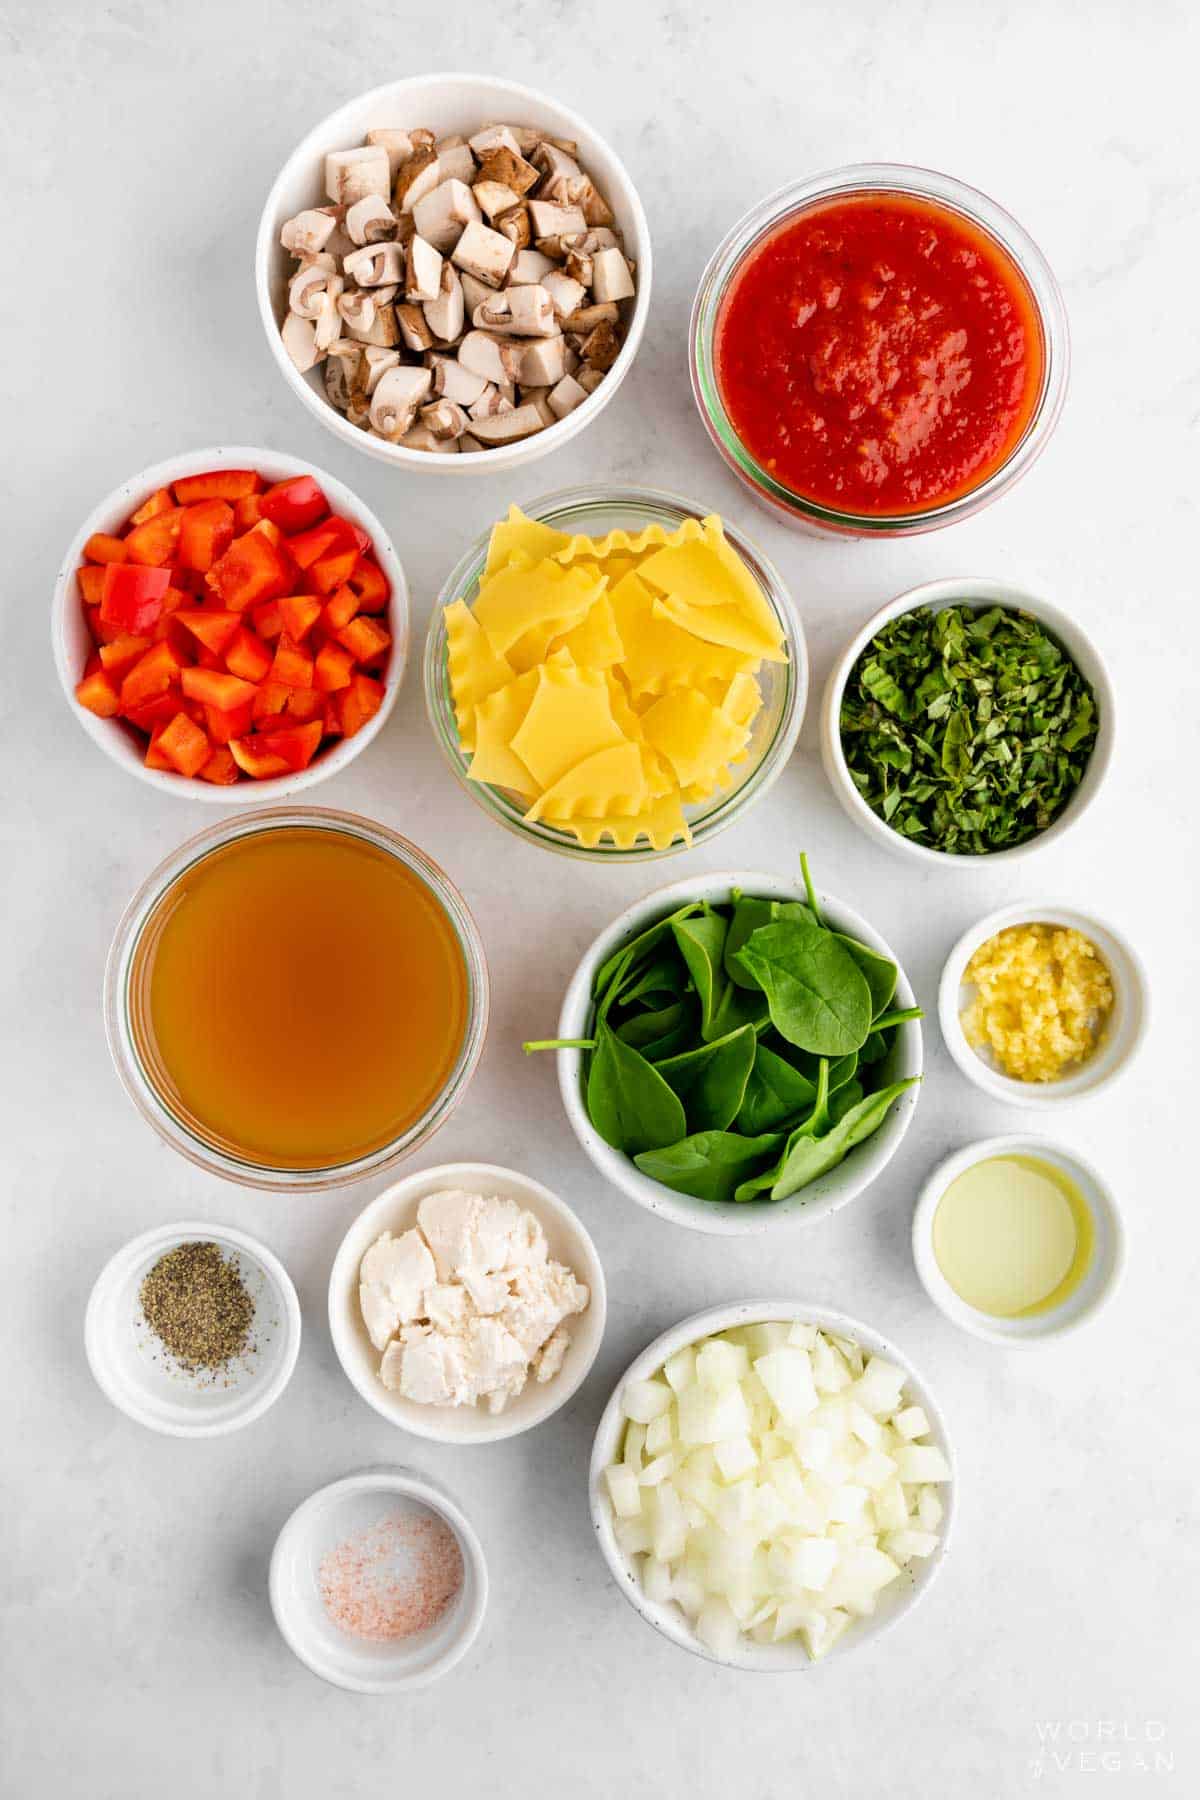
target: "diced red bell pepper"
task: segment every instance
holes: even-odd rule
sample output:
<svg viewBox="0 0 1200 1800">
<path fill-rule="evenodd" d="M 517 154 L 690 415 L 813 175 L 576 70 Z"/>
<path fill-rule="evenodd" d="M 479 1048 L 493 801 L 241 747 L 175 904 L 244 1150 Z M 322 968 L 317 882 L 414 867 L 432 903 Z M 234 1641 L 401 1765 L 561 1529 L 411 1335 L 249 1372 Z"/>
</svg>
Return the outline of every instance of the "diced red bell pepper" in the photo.
<svg viewBox="0 0 1200 1800">
<path fill-rule="evenodd" d="M 249 530 L 263 518 L 260 497 L 256 494 L 241 497 L 233 502 L 235 529 L 239 535 Z"/>
<path fill-rule="evenodd" d="M 377 613 L 386 609 L 390 598 L 390 584 L 383 570 L 373 557 L 365 554 L 349 578 L 349 585 L 358 596 L 360 612 Z"/>
<path fill-rule="evenodd" d="M 138 660 L 124 677 L 121 687 L 121 703 L 124 710 L 139 706 L 165 692 L 178 677 L 182 666 L 181 659 L 171 645 L 165 641 L 157 643 Z"/>
<path fill-rule="evenodd" d="M 159 514 L 173 510 L 175 501 L 169 488 L 164 487 L 153 493 L 147 501 L 133 513 L 129 522 L 131 526 L 140 526 Z"/>
<path fill-rule="evenodd" d="M 268 732 L 260 732 L 253 741 L 266 754 L 282 757 L 290 772 L 298 772 L 308 765 L 320 744 L 324 729 L 319 718 L 308 722 L 290 724 Z"/>
<path fill-rule="evenodd" d="M 294 641 L 299 642 L 317 621 L 322 611 L 322 600 L 317 596 L 302 594 L 283 596 L 279 603 L 284 632 Z"/>
<path fill-rule="evenodd" d="M 220 745 L 211 755 L 199 772 L 201 779 L 220 785 L 233 785 L 240 779 L 238 767 L 230 750 L 224 745 Z"/>
<path fill-rule="evenodd" d="M 225 650 L 225 664 L 232 674 L 256 685 L 265 679 L 271 667 L 273 658 L 271 649 L 252 631 L 241 626 Z"/>
<path fill-rule="evenodd" d="M 324 705 L 324 696 L 318 689 L 311 687 L 292 689 L 287 703 L 286 710 L 289 717 L 303 723 L 323 715 Z"/>
<path fill-rule="evenodd" d="M 251 615 L 255 632 L 262 639 L 269 642 L 278 638 L 283 630 L 283 617 L 279 601 L 272 600 L 254 608 Z"/>
<path fill-rule="evenodd" d="M 305 531 L 314 525 L 330 511 L 325 495 L 313 477 L 305 475 L 286 479 L 267 489 L 260 501 L 262 516 L 277 524 L 284 532 L 290 534 Z"/>
<path fill-rule="evenodd" d="M 144 760 L 146 767 L 172 773 L 177 773 L 175 766 L 159 748 L 159 741 L 168 721 L 161 721 L 153 727 Z"/>
<path fill-rule="evenodd" d="M 234 513 L 227 501 L 209 500 L 195 503 L 185 508 L 181 519 L 178 544 L 178 562 L 183 568 L 206 573 L 229 547 L 234 537 Z"/>
<path fill-rule="evenodd" d="M 248 701 L 226 712 L 210 705 L 205 707 L 205 725 L 211 740 L 218 745 L 227 745 L 232 738 L 243 736 L 253 728 L 253 701 Z"/>
<path fill-rule="evenodd" d="M 147 566 L 162 567 L 171 561 L 176 554 L 183 514 L 181 508 L 168 512 L 161 512 L 132 529 L 125 538 L 129 561 Z"/>
<path fill-rule="evenodd" d="M 328 595 L 347 582 L 356 569 L 361 557 L 356 543 L 353 548 L 334 550 L 319 558 L 307 573 L 311 582 L 320 594 Z"/>
<path fill-rule="evenodd" d="M 357 615 L 359 608 L 358 595 L 350 585 L 346 584 L 335 591 L 326 602 L 322 616 L 322 625 L 325 630 L 334 636 Z"/>
<path fill-rule="evenodd" d="M 180 505 L 189 505 L 197 502 L 217 499 L 231 502 L 258 493 L 262 487 L 262 479 L 254 470 L 221 469 L 178 479 L 173 484 L 175 496 Z"/>
<path fill-rule="evenodd" d="M 99 652 L 100 661 L 105 670 L 118 681 L 151 645 L 151 638 L 143 635 L 124 635 L 101 645 Z"/>
<path fill-rule="evenodd" d="M 112 674 L 104 668 L 95 668 L 82 679 L 75 689 L 75 695 L 79 704 L 100 718 L 112 718 L 119 712 L 121 704 L 120 695 Z"/>
<path fill-rule="evenodd" d="M 193 604 L 200 604 L 210 596 L 204 572 L 183 568 L 176 564 L 172 568 L 172 578 L 173 586 L 190 599 Z"/>
<path fill-rule="evenodd" d="M 129 707 L 122 703 L 122 716 L 138 730 L 146 734 L 152 734 L 156 729 L 169 721 L 179 709 L 177 696 L 169 690 L 141 705 Z"/>
<path fill-rule="evenodd" d="M 86 542 L 83 553 L 86 559 L 92 562 L 103 564 L 126 561 L 128 557 L 128 550 L 124 539 L 107 533 L 94 533 Z"/>
<path fill-rule="evenodd" d="M 252 707 L 252 714 L 255 721 L 261 723 L 265 719 L 282 712 L 295 689 L 277 681 L 264 681 L 257 690 Z"/>
<path fill-rule="evenodd" d="M 295 688 L 311 687 L 313 678 L 313 658 L 305 651 L 294 643 L 285 633 L 279 640 L 271 670 L 271 680 Z"/>
<path fill-rule="evenodd" d="M 240 615 L 209 608 L 180 607 L 174 615 L 178 624 L 183 627 L 206 649 L 222 656 L 242 628 Z"/>
<path fill-rule="evenodd" d="M 384 691 L 381 683 L 369 676 L 360 672 L 355 674 L 349 687 L 338 694 L 337 699 L 342 729 L 344 737 L 351 737 L 367 723 L 380 709 Z"/>
<path fill-rule="evenodd" d="M 107 626 L 117 628 L 120 634 L 141 634 L 149 631 L 163 614 L 163 601 L 170 584 L 170 572 L 164 568 L 138 566 L 122 563 L 108 563 L 104 568 L 101 602 L 101 621 Z"/>
<path fill-rule="evenodd" d="M 289 764 L 285 757 L 267 746 L 262 738 L 256 735 L 230 740 L 229 749 L 240 769 L 245 773 L 257 779 L 270 778 L 292 772 Z"/>
<path fill-rule="evenodd" d="M 391 644 L 391 634 L 374 618 L 367 615 L 358 615 L 337 634 L 339 644 L 348 649 L 360 665 L 369 665 L 385 656 Z"/>
<path fill-rule="evenodd" d="M 326 692 L 333 692 L 349 687 L 354 671 L 354 659 L 350 651 L 338 645 L 329 643 L 323 646 L 317 656 L 314 667 L 314 681 L 317 688 Z"/>
<path fill-rule="evenodd" d="M 248 606 L 279 597 L 286 593 L 291 585 L 291 570 L 284 554 L 258 526 L 236 539 L 208 573 L 206 579 L 226 609 L 241 612 Z"/>
<path fill-rule="evenodd" d="M 332 553 L 354 551 L 359 554 L 359 545 L 354 529 L 348 521 L 338 515 L 332 515 L 321 523 L 306 531 L 288 537 L 288 548 L 294 562 L 302 569 L 309 569 L 320 559 Z"/>
<path fill-rule="evenodd" d="M 185 712 L 181 711 L 162 730 L 157 739 L 157 749 L 179 773 L 189 777 L 197 775 L 212 754 L 212 748 L 204 731 Z"/>
<path fill-rule="evenodd" d="M 100 566 L 80 566 L 76 572 L 81 594 L 85 604 L 97 606 L 102 602 L 105 574 L 105 569 Z"/>
<path fill-rule="evenodd" d="M 229 711 L 251 702 L 255 693 L 254 684 L 226 671 L 193 667 L 184 669 L 181 676 L 182 690 L 185 696 L 222 711 Z"/>
<path fill-rule="evenodd" d="M 275 524 L 264 516 L 251 529 L 261 535 L 266 537 L 269 541 L 277 546 L 281 545 L 284 540 L 282 530 Z"/>
<path fill-rule="evenodd" d="M 328 692 L 324 697 L 323 728 L 326 736 L 343 736 L 340 713 L 338 708 L 336 695 Z"/>
</svg>

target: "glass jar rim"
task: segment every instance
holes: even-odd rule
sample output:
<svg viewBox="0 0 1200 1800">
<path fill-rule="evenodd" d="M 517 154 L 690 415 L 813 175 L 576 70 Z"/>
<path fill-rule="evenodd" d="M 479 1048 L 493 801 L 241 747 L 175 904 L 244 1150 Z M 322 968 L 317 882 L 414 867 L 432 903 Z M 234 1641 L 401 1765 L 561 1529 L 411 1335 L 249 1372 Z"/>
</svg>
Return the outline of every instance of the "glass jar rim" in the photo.
<svg viewBox="0 0 1200 1800">
<path fill-rule="evenodd" d="M 482 938 L 463 896 L 438 864 L 414 843 L 375 820 L 335 809 L 296 806 L 263 809 L 230 818 L 186 840 L 152 870 L 126 906 L 114 933 L 104 975 L 103 1014 L 109 1051 L 120 1080 L 139 1113 L 172 1148 L 200 1167 L 246 1186 L 278 1191 L 315 1191 L 348 1184 L 390 1168 L 435 1132 L 457 1106 L 477 1066 L 486 1035 L 490 1005 L 488 968 Z M 130 1021 L 130 978 L 142 934 L 160 900 L 189 869 L 226 845 L 247 837 L 285 828 L 314 828 L 357 838 L 393 857 L 427 887 L 447 915 L 463 958 L 467 993 L 467 1015 L 462 1039 L 452 1071 L 426 1111 L 396 1138 L 357 1159 L 310 1169 L 278 1169 L 219 1149 L 180 1120 L 166 1103 L 139 1056 Z"/>
<path fill-rule="evenodd" d="M 623 849 L 609 843 L 586 846 L 539 822 L 527 823 L 518 809 L 487 785 L 468 781 L 446 678 L 445 607 L 473 590 L 484 567 L 492 530 L 490 525 L 459 559 L 435 600 L 426 639 L 423 674 L 427 715 L 435 737 L 453 774 L 490 817 L 525 841 L 578 860 L 609 863 L 644 863 L 684 852 L 690 846 L 678 841 L 663 849 L 641 844 Z M 711 839 L 741 816 L 742 812 L 775 782 L 794 750 L 806 710 L 809 684 L 809 660 L 803 626 L 789 590 L 775 565 L 745 534 L 722 515 L 724 534 L 753 573 L 785 633 L 789 661 L 782 668 L 786 685 L 779 718 L 757 764 L 741 784 L 715 797 L 710 812 L 690 821 L 694 847 Z M 665 489 L 596 483 L 555 490 L 521 507 L 527 518 L 550 523 L 568 514 L 625 507 L 699 521 L 713 512 Z"/>
<path fill-rule="evenodd" d="M 713 252 L 698 285 L 689 325 L 689 365 L 694 400 L 708 434 L 724 460 L 769 506 L 828 530 L 867 536 L 889 536 L 944 526 L 980 510 L 1015 483 L 1041 453 L 1062 411 L 1069 375 L 1069 332 L 1065 305 L 1056 278 L 1039 246 L 1013 215 L 981 191 L 955 177 L 914 164 L 864 163 L 841 166 L 779 187 L 741 217 Z M 1002 464 L 981 482 L 953 498 L 925 508 L 877 515 L 843 511 L 807 498 L 777 480 L 751 453 L 732 425 L 715 376 L 714 340 L 718 316 L 732 279 L 750 250 L 785 220 L 830 199 L 874 192 L 907 194 L 959 213 L 992 238 L 1023 279 L 1040 324 L 1043 343 L 1042 386 L 1031 417 Z"/>
</svg>

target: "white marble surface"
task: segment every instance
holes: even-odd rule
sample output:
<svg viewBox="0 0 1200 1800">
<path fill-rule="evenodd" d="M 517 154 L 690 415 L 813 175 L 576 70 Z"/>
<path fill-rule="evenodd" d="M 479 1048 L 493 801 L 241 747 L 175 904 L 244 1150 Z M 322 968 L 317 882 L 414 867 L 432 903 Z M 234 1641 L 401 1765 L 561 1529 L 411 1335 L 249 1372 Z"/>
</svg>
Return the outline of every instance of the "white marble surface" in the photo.
<svg viewBox="0 0 1200 1800">
<path fill-rule="evenodd" d="M 6 0 L 0 120 L 6 152 L 6 596 L 0 713 L 5 723 L 0 1105 L 7 1279 L 0 1381 L 3 1566 L 0 1576 L 0 1792 L 28 1800 L 327 1800 L 380 1792 L 441 1796 L 825 1796 L 858 1800 L 1197 1790 L 1194 1278 L 1200 1246 L 1188 1133 L 1197 1048 L 1194 806 L 1197 475 L 1197 30 L 1186 4 L 804 5 L 638 3 L 420 7 L 407 0 L 64 4 Z M 410 571 L 419 628 L 459 548 L 507 502 L 586 478 L 654 481 L 719 507 L 757 536 L 793 585 L 820 681 L 837 647 L 882 599 L 924 578 L 973 571 L 1021 578 L 1080 614 L 1112 657 L 1120 698 L 1119 754 L 1103 799 L 1079 830 L 1026 865 L 927 878 L 876 852 L 838 812 L 819 769 L 811 713 L 799 756 L 761 810 L 691 862 L 589 872 L 508 840 L 453 786 L 427 732 L 415 670 L 383 740 L 317 797 L 400 827 L 446 865 L 477 909 L 495 972 L 495 1028 L 469 1098 L 425 1160 L 477 1155 L 518 1164 L 568 1196 L 594 1233 L 609 1274 L 610 1326 L 598 1367 L 567 1413 L 526 1439 L 471 1451 L 407 1442 L 361 1404 L 336 1367 L 322 1315 L 331 1252 L 368 1190 L 287 1202 L 207 1179 L 159 1144 L 122 1095 L 105 1054 L 98 989 L 113 922 L 143 874 L 213 813 L 142 789 L 92 750 L 61 699 L 47 651 L 46 611 L 60 552 L 80 516 L 123 475 L 182 448 L 225 440 L 283 447 L 336 470 L 386 519 Z M 1133 1251 L 1125 1289 L 1102 1323 L 1057 1348 L 1011 1358 L 957 1334 L 926 1302 L 909 1261 L 907 1226 L 920 1178 L 947 1148 L 1017 1121 L 964 1083 L 931 1028 L 928 1085 L 902 1153 L 872 1192 L 832 1220 L 770 1240 L 724 1243 L 661 1225 L 600 1184 L 568 1135 L 550 1064 L 522 1060 L 519 1039 L 553 1025 L 566 976 L 593 933 L 632 897 L 692 866 L 789 868 L 804 845 L 823 883 L 868 914 L 899 949 L 927 1006 L 951 940 L 979 913 L 1029 893 L 1094 904 L 1135 935 L 1150 963 L 1158 1014 L 1147 1055 L 1115 1095 L 1064 1118 L 1060 1131 L 1106 1169 L 1127 1206 Z M 259 332 L 250 281 L 253 227 L 277 163 L 315 118 L 378 80 L 436 67 L 477 67 L 549 87 L 590 116 L 628 158 L 655 233 L 657 283 L 647 341 L 619 400 L 554 464 L 466 484 L 402 479 L 335 444 L 282 388 Z M 1063 281 L 1074 333 L 1074 384 L 1057 437 L 1028 481 L 989 513 L 946 534 L 889 545 L 812 543 L 755 514 L 707 446 L 688 397 L 684 328 L 692 289 L 715 240 L 762 192 L 800 173 L 875 156 L 942 166 L 992 192 L 1032 229 Z M 589 1537 L 583 1474 L 593 1425 L 619 1369 L 660 1328 L 700 1305 L 772 1289 L 837 1303 L 896 1337 L 935 1383 L 952 1420 L 964 1477 L 958 1543 L 929 1602 L 883 1645 L 792 1682 L 733 1676 L 682 1655 L 647 1630 L 610 1584 Z M 266 1560 L 281 1520 L 319 1482 L 391 1458 L 447 1481 L 476 1521 L 492 1565 L 493 1602 L 479 1646 L 450 1681 L 408 1701 L 365 1700 L 322 1687 L 283 1648 L 266 1605 Z M 224 1442 L 182 1444 L 146 1434 L 109 1408 L 89 1378 L 80 1345 L 83 1302 L 100 1263 L 133 1232 L 190 1213 L 265 1236 L 295 1274 L 307 1330 L 293 1386 L 267 1420 Z M 1138 1769 L 1156 1749 L 1175 1771 Z"/>
</svg>

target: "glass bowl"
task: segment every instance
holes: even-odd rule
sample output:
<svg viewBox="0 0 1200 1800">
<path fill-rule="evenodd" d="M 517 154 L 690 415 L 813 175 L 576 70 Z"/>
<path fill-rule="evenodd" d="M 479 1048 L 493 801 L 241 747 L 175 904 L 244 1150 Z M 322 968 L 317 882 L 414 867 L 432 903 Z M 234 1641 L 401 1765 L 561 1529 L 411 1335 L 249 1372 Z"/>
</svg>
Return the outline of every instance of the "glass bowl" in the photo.
<svg viewBox="0 0 1200 1800">
<path fill-rule="evenodd" d="M 725 535 L 757 580 L 783 631 L 788 655 L 787 664 L 763 663 L 758 677 L 763 699 L 745 759 L 734 767 L 732 784 L 705 802 L 683 808 L 696 846 L 707 842 L 741 816 L 777 779 L 796 745 L 805 711 L 809 673 L 805 636 L 793 603 L 777 570 L 741 531 L 723 519 Z M 485 565 L 490 526 L 454 568 L 435 604 L 425 648 L 424 675 L 427 710 L 438 743 L 455 777 L 487 815 L 525 840 L 557 853 L 595 862 L 643 862 L 675 854 L 690 847 L 680 841 L 660 850 L 644 843 L 625 849 L 605 842 L 589 847 L 549 824 L 525 821 L 523 805 L 501 789 L 469 780 L 469 757 L 461 748 L 448 677 L 444 609 L 458 598 L 473 604 Z M 713 511 L 662 491 L 596 485 L 560 490 L 523 507 L 527 516 L 570 533 L 601 535 L 617 528 L 635 532 L 657 522 L 671 531 L 688 519 L 700 520 Z"/>
<path fill-rule="evenodd" d="M 689 356 L 694 399 L 710 438 L 728 466 L 773 514 L 800 528 L 819 533 L 880 537 L 912 535 L 933 530 L 975 514 L 1015 484 L 1042 451 L 1058 420 L 1065 397 L 1069 366 L 1069 336 L 1064 302 L 1053 273 L 1038 247 L 1014 218 L 984 194 L 950 176 L 914 166 L 881 163 L 850 165 L 789 184 L 763 200 L 737 223 L 716 250 L 701 279 L 691 314 Z M 926 200 L 958 213 L 996 242 L 1023 278 L 1041 325 L 1043 360 L 1042 388 L 1025 430 L 1004 463 L 979 485 L 948 501 L 920 510 L 882 516 L 843 512 L 808 499 L 780 483 L 755 458 L 737 434 L 726 409 L 716 380 L 714 344 L 717 319 L 733 278 L 748 252 L 795 214 L 828 200 L 872 192 L 900 194 Z"/>
<path fill-rule="evenodd" d="M 192 837 L 157 867 L 134 896 L 118 925 L 107 962 L 104 986 L 104 1015 L 108 1045 L 119 1077 L 139 1112 L 171 1147 L 204 1169 L 245 1186 L 282 1191 L 311 1191 L 347 1184 L 385 1171 L 424 1142 L 445 1122 L 464 1096 L 485 1041 L 489 1009 L 489 977 L 482 939 L 464 900 L 442 870 L 420 849 L 387 827 L 353 814 L 313 807 L 261 810 L 223 823 Z M 256 1162 L 212 1142 L 174 1113 L 153 1081 L 138 1048 L 133 1021 L 133 980 L 139 944 L 161 901 L 176 881 L 205 857 L 244 837 L 297 826 L 353 835 L 396 859 L 426 885 L 443 909 L 455 933 L 466 971 L 466 1022 L 458 1056 L 444 1084 L 424 1113 L 396 1138 L 357 1159 L 315 1168 L 278 1168 Z"/>
</svg>

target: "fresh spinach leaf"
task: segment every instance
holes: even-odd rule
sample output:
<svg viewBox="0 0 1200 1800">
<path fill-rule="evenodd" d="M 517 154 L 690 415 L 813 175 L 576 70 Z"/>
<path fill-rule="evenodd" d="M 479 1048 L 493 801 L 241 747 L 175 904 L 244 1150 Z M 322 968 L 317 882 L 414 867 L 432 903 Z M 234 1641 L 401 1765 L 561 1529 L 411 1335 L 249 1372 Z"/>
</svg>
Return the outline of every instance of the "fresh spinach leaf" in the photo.
<svg viewBox="0 0 1200 1800">
<path fill-rule="evenodd" d="M 825 1056 L 838 1057 L 859 1049 L 870 1031 L 872 1011 L 871 993 L 864 973 L 836 935 L 801 919 L 790 919 L 758 928 L 738 953 L 741 963 L 767 995 L 772 1024 L 781 1036 L 797 1046 Z"/>
<path fill-rule="evenodd" d="M 648 1061 L 601 1023 L 597 1033 L 597 1047 L 591 1058 L 586 1087 L 586 1103 L 591 1122 L 602 1138 L 614 1148 L 634 1156 L 642 1151 L 659 1148 L 678 1140 L 687 1129 L 684 1109 L 676 1094 Z"/>
<path fill-rule="evenodd" d="M 695 1134 L 663 1149 L 648 1151 L 634 1157 L 635 1164 L 644 1174 L 670 1188 L 707 1201 L 727 1202 L 733 1198 L 735 1190 L 756 1164 L 773 1161 L 783 1140 L 779 1133 L 748 1137 L 729 1131 L 709 1131 Z"/>
<path fill-rule="evenodd" d="M 860 942 L 841 933 L 836 933 L 838 939 L 857 963 L 867 982 L 871 996 L 873 1020 L 883 1013 L 893 998 L 898 978 L 897 965 Z"/>
<path fill-rule="evenodd" d="M 635 1013 L 613 1028 L 619 1039 L 642 1052 L 678 1030 L 682 1026 L 686 1026 L 689 1037 L 693 1028 L 689 1022 L 689 1009 L 684 1002 L 672 1002 L 663 1008 Z"/>
<path fill-rule="evenodd" d="M 615 950 L 597 972 L 593 984 L 593 999 L 598 1003 L 622 965 L 623 959 L 627 959 L 626 966 L 640 963 L 647 954 L 670 935 L 674 921 L 689 917 L 702 911 L 702 902 L 689 902 L 661 920 L 646 928 L 627 944 Z"/>
<path fill-rule="evenodd" d="M 893 1084 L 861 1100 L 849 1110 L 821 1137 L 810 1137 L 794 1134 L 770 1191 L 772 1200 L 783 1199 L 805 1187 L 838 1165 L 852 1149 L 869 1137 L 879 1128 L 895 1100 L 920 1079 L 913 1077 Z"/>
<path fill-rule="evenodd" d="M 659 1061 L 656 1065 L 658 1072 L 683 1102 L 689 1130 L 695 1132 L 727 1129 L 738 1115 L 755 1058 L 757 1039 L 752 1026 L 746 1025 L 726 1036 L 683 1053 Z"/>
<path fill-rule="evenodd" d="M 759 1042 L 736 1122 L 738 1130 L 749 1136 L 785 1129 L 796 1123 L 800 1114 L 809 1110 L 816 1096 L 816 1085 L 789 1063 Z"/>
<path fill-rule="evenodd" d="M 672 931 L 696 989 L 701 1008 L 701 1032 L 706 1041 L 722 1034 L 715 1026 L 716 1015 L 727 985 L 722 964 L 723 949 L 728 930 L 728 920 L 714 909 L 709 908 L 699 915 L 673 922 Z"/>
</svg>

